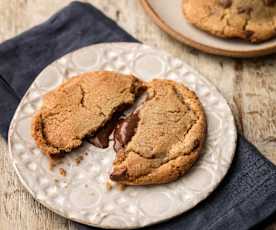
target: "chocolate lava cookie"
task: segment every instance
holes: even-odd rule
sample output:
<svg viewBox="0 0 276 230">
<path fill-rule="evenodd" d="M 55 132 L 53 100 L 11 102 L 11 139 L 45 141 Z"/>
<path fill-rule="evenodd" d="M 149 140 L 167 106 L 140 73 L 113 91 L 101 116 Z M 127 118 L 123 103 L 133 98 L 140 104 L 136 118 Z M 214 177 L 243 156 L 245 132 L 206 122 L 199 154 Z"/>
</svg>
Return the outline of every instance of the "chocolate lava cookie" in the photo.
<svg viewBox="0 0 276 230">
<path fill-rule="evenodd" d="M 36 114 L 33 119 L 32 126 L 32 135 L 35 140 L 38 147 L 46 154 L 50 157 L 58 156 L 61 153 L 68 152 L 82 144 L 83 138 L 89 135 L 93 135 L 111 119 L 114 113 L 128 105 L 133 104 L 138 93 L 142 86 L 142 82 L 131 75 L 124 75 L 113 72 L 96 72 L 86 73 L 72 78 L 53 91 L 49 92 L 43 99 L 43 106 Z"/>
<path fill-rule="evenodd" d="M 204 142 L 206 133 L 206 121 L 203 109 L 201 104 L 195 93 L 191 91 L 184 86 L 173 81 L 165 80 L 153 80 L 148 84 L 147 99 L 130 115 L 119 122 L 114 131 L 116 158 L 113 164 L 113 171 L 110 176 L 112 180 L 123 184 L 134 185 L 143 185 L 167 183 L 175 180 L 187 172 L 198 158 Z"/>
<path fill-rule="evenodd" d="M 217 36 L 228 38 L 239 38 L 253 42 L 261 42 L 276 36 L 276 7 L 275 0 L 183 0 L 183 12 L 188 21 L 199 28 Z"/>
</svg>

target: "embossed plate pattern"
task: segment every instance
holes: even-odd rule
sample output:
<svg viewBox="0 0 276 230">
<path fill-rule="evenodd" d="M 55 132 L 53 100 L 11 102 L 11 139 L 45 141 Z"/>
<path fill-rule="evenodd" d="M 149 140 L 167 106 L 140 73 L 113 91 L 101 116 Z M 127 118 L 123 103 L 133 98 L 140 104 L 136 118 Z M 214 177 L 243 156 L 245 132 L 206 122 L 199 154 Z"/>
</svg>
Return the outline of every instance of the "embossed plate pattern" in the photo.
<svg viewBox="0 0 276 230">
<path fill-rule="evenodd" d="M 156 50 L 145 45 L 130 43 L 110 43 L 90 46 L 68 54 L 51 64 L 40 73 L 23 98 L 13 118 L 9 132 L 9 151 L 13 165 L 21 181 L 34 198 L 53 211 L 63 216 L 85 224 L 105 228 L 136 228 L 156 223 L 178 215 L 190 209 L 205 198 L 212 192 L 225 175 L 231 163 L 235 149 L 237 136 L 232 114 L 225 100 L 211 84 L 186 64 L 162 51 Z M 205 109 L 208 122 L 208 131 L 206 144 L 202 156 L 190 172 L 176 182 L 164 185 L 145 187 L 127 187 L 123 192 L 116 189 L 108 191 L 106 187 L 106 182 L 110 172 L 115 154 L 110 143 L 109 149 L 99 149 L 89 144 L 85 144 L 80 148 L 67 155 L 62 164 L 51 171 L 48 168 L 48 160 L 36 146 L 30 133 L 31 119 L 34 113 L 41 104 L 42 96 L 59 85 L 65 80 L 76 74 L 93 70 L 115 70 L 127 73 L 133 73 L 145 81 L 158 77 L 182 82 L 197 93 Z M 75 158 L 80 154 L 84 155 L 84 160 L 76 166 Z M 61 166 L 67 171 L 67 176 L 61 176 L 58 171 Z"/>
</svg>

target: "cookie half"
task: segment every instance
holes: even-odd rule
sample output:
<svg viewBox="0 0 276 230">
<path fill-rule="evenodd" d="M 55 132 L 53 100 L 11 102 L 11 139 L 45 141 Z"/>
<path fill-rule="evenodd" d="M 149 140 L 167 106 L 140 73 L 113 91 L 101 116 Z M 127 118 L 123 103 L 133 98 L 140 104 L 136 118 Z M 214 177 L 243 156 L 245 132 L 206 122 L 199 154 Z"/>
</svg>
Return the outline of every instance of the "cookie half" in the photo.
<svg viewBox="0 0 276 230">
<path fill-rule="evenodd" d="M 198 158 L 204 142 L 206 133 L 206 121 L 203 109 L 201 104 L 195 93 L 184 86 L 173 81 L 165 80 L 153 80 L 147 85 L 148 89 L 147 92 L 148 96 L 145 102 L 126 118 L 120 121 L 114 132 L 116 158 L 113 164 L 113 171 L 110 176 L 111 179 L 120 183 L 130 185 L 143 185 L 167 183 L 175 180 L 186 173 L 192 166 Z"/>
<path fill-rule="evenodd" d="M 187 20 L 198 28 L 217 36 L 228 38 L 240 38 L 255 43 L 264 41 L 276 36 L 276 7 L 275 0 L 201 0 L 183 0 L 182 6 L 184 14 Z"/>
<path fill-rule="evenodd" d="M 74 77 L 67 81 L 55 90 L 48 93 L 43 99 L 43 103 L 42 107 L 36 114 L 33 119 L 32 126 L 32 135 L 35 140 L 38 147 L 46 154 L 51 157 L 57 156 L 62 153 L 69 152 L 73 149 L 81 145 L 84 137 L 88 135 L 92 135 L 107 123 L 117 111 L 134 103 L 135 98 L 142 86 L 142 82 L 131 75 L 125 75 L 113 72 L 103 71 L 87 73 Z"/>
</svg>

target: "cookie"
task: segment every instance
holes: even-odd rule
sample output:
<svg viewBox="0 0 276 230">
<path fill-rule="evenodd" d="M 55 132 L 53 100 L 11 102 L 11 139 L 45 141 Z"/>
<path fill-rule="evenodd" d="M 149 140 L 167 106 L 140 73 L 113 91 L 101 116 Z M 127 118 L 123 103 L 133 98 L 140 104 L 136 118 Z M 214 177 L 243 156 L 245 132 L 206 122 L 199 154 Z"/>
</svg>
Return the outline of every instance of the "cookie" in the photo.
<svg viewBox="0 0 276 230">
<path fill-rule="evenodd" d="M 181 84 L 167 80 L 154 80 L 147 84 L 147 99 L 130 115 L 119 122 L 114 131 L 114 148 L 116 152 L 116 158 L 113 164 L 113 170 L 110 176 L 111 180 L 124 184 L 131 185 L 143 185 L 167 183 L 175 180 L 186 173 L 192 166 L 198 158 L 204 142 L 206 133 L 206 120 L 202 106 L 196 94 Z"/>
<path fill-rule="evenodd" d="M 43 99 L 43 103 L 42 107 L 36 114 L 33 119 L 32 126 L 32 135 L 35 140 L 38 147 L 46 154 L 50 157 L 58 156 L 62 153 L 70 152 L 72 149 L 76 148 L 82 144 L 84 138 L 89 135 L 93 135 L 111 119 L 113 114 L 125 107 L 134 103 L 137 94 L 143 83 L 131 75 L 125 75 L 113 72 L 102 71 L 98 72 L 85 73 L 72 78 L 53 91 L 49 92 Z"/>
<path fill-rule="evenodd" d="M 182 6 L 184 14 L 187 20 L 198 28 L 217 36 L 227 38 L 240 38 L 255 43 L 264 41 L 276 36 L 276 7 L 275 0 L 183 0 Z"/>
</svg>

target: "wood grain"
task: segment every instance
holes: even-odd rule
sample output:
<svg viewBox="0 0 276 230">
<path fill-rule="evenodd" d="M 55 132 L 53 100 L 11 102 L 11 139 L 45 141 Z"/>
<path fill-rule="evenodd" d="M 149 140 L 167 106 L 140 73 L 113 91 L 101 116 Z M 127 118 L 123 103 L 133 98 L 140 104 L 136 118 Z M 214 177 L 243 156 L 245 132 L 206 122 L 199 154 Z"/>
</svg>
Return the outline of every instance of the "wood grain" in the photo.
<svg viewBox="0 0 276 230">
<path fill-rule="evenodd" d="M 233 111 L 239 130 L 252 142 L 256 145 L 265 156 L 276 164 L 276 55 L 258 59 L 246 59 L 238 60 L 205 54 L 181 44 L 170 37 L 158 28 L 144 12 L 138 1 L 118 0 L 91 0 L 88 1 L 100 9 L 107 15 L 115 20 L 121 26 L 137 38 L 145 43 L 165 50 L 173 55 L 182 59 L 198 70 L 217 86 L 221 93 L 225 96 Z M 35 230 L 39 229 L 48 230 L 57 229 L 62 230 L 75 229 L 74 224 L 70 221 L 60 217 L 43 207 L 30 196 L 19 182 L 10 164 L 6 143 L 0 138 L 0 171 L 1 175 L 0 192 L 0 229 L 7 230 Z M 10 38 L 45 20 L 56 11 L 70 2 L 69 0 L 0 0 L 0 42 Z M 276 230 L 276 222 L 265 229 Z"/>
</svg>

